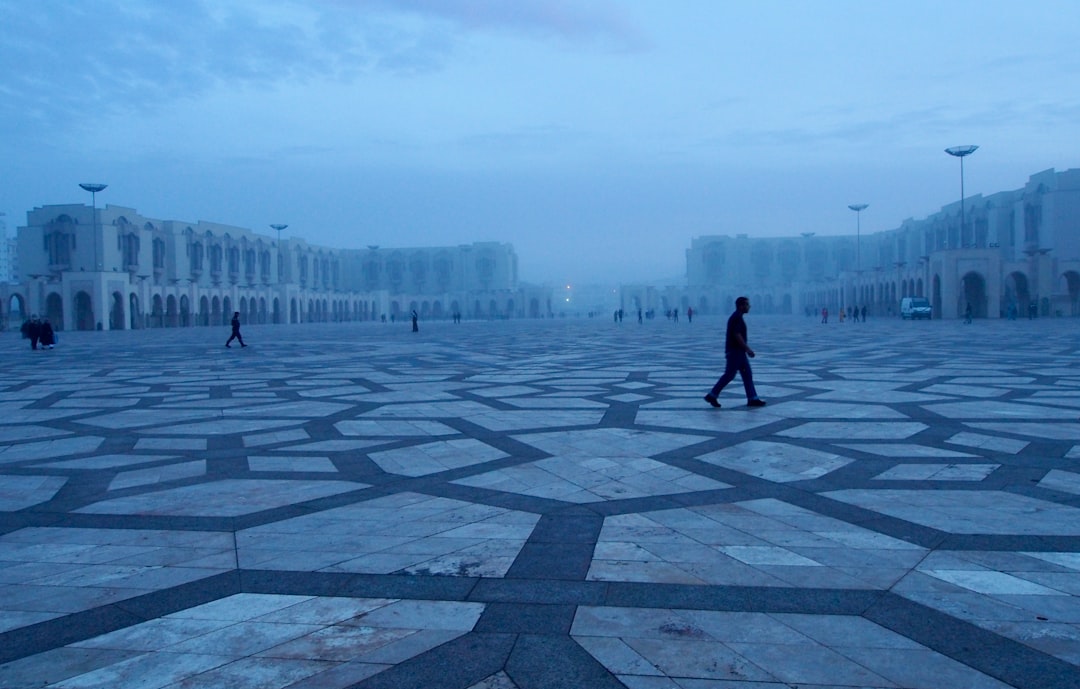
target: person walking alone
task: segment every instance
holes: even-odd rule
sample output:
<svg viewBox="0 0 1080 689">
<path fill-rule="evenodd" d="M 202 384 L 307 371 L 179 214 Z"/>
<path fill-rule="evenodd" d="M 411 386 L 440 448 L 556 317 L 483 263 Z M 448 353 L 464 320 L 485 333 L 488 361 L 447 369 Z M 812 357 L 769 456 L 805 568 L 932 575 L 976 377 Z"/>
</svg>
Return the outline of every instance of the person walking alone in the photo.
<svg viewBox="0 0 1080 689">
<path fill-rule="evenodd" d="M 712 407 L 719 408 L 718 396 L 725 386 L 733 380 L 737 373 L 742 380 L 747 398 L 747 407 L 762 407 L 766 405 L 765 401 L 759 398 L 753 383 L 749 358 L 755 358 L 755 353 L 747 343 L 747 329 L 743 316 L 751 310 L 749 297 L 741 296 L 736 299 L 735 310 L 728 320 L 726 331 L 725 350 L 726 366 L 723 374 L 704 398 Z"/>
<path fill-rule="evenodd" d="M 240 312 L 236 311 L 231 320 L 231 334 L 224 346 L 231 349 L 230 344 L 234 339 L 239 341 L 242 348 L 247 346 L 243 341 L 240 331 Z"/>
</svg>

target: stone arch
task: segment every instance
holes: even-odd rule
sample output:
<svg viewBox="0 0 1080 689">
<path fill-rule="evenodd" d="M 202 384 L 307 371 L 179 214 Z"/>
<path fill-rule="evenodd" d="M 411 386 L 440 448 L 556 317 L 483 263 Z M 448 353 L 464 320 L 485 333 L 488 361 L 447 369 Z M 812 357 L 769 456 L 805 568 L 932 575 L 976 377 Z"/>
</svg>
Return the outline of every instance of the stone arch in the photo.
<svg viewBox="0 0 1080 689">
<path fill-rule="evenodd" d="M 297 299 L 293 297 L 290 301 L 290 323 L 295 324 L 299 322 L 299 315 Z"/>
<path fill-rule="evenodd" d="M 232 301 L 230 297 L 224 296 L 222 302 L 222 314 L 221 312 L 222 319 L 219 325 L 225 325 L 230 324 L 233 313 Z"/>
<path fill-rule="evenodd" d="M 180 320 L 180 327 L 188 327 L 192 325 L 191 312 L 191 307 L 189 299 L 187 295 L 182 295 L 179 302 Z"/>
<path fill-rule="evenodd" d="M 210 323 L 210 303 L 208 298 L 205 295 L 200 298 L 199 307 L 199 324 L 203 326 L 208 326 Z"/>
<path fill-rule="evenodd" d="M 160 294 L 153 294 L 151 301 L 151 327 L 164 327 L 164 304 Z"/>
<path fill-rule="evenodd" d="M 208 325 L 217 325 L 221 323 L 222 319 L 222 309 L 220 297 L 215 295 L 212 299 L 212 304 L 209 316 Z"/>
<path fill-rule="evenodd" d="M 178 304 L 175 295 L 169 294 L 166 299 L 166 317 L 165 321 L 167 327 L 177 327 L 179 323 L 179 317 Z"/>
<path fill-rule="evenodd" d="M 21 323 L 28 318 L 26 303 L 26 299 L 20 293 L 13 293 L 8 300 L 8 317 L 10 323 Z"/>
<path fill-rule="evenodd" d="M 1015 271 L 1006 276 L 1004 283 L 1005 287 L 1004 301 L 1007 309 L 1014 314 L 1026 315 L 1032 300 L 1027 277 L 1023 272 Z"/>
<path fill-rule="evenodd" d="M 1080 315 L 1080 274 L 1076 271 L 1067 271 L 1061 276 L 1064 283 L 1062 291 L 1068 295 L 1068 309 L 1067 314 L 1073 316 Z"/>
<path fill-rule="evenodd" d="M 110 330 L 121 330 L 125 328 L 124 298 L 122 293 L 118 291 L 111 294 L 111 305 L 109 323 Z"/>
<path fill-rule="evenodd" d="M 128 299 L 129 305 L 129 309 L 130 329 L 141 329 L 145 325 L 142 321 L 142 309 L 138 294 L 131 292 Z"/>
<path fill-rule="evenodd" d="M 63 301 L 60 295 L 56 292 L 50 292 L 47 296 L 45 302 L 45 311 L 44 318 L 47 318 L 53 326 L 55 330 L 63 330 L 64 316 Z"/>
<path fill-rule="evenodd" d="M 281 305 L 279 297 L 274 297 L 272 303 L 272 322 L 275 324 L 282 324 L 281 315 Z"/>
<path fill-rule="evenodd" d="M 87 292 L 80 290 L 74 296 L 75 320 L 75 330 L 94 330 L 94 316 L 92 300 L 90 296 Z"/>
<path fill-rule="evenodd" d="M 974 318 L 986 318 L 988 314 L 988 297 L 986 291 L 986 280 L 983 275 L 975 271 L 970 271 L 961 278 L 961 293 L 958 298 L 958 314 L 965 314 L 969 304 Z"/>
</svg>

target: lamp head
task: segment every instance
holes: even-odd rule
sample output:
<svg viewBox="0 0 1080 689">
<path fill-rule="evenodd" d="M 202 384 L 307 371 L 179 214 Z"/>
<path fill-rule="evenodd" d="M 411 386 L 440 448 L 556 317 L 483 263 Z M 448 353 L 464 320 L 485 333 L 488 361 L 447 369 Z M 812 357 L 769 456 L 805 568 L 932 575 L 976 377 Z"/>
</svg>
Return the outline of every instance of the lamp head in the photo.
<svg viewBox="0 0 1080 689">
<path fill-rule="evenodd" d="M 79 186 L 83 189 L 92 193 L 96 193 L 102 191 L 107 188 L 108 184 L 94 183 L 80 183 Z"/>
<path fill-rule="evenodd" d="M 868 207 L 868 204 L 851 204 L 847 207 L 850 209 L 857 212 L 860 212 Z"/>
<path fill-rule="evenodd" d="M 978 145 L 965 145 L 963 146 L 956 146 L 945 149 L 945 152 L 956 157 L 963 157 L 969 155 L 978 149 Z"/>
</svg>

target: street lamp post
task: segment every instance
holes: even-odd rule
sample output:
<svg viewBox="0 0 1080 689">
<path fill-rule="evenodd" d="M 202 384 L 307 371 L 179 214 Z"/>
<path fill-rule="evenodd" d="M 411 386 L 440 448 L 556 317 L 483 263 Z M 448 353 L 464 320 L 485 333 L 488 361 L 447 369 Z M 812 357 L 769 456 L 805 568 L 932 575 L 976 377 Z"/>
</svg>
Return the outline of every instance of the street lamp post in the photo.
<svg viewBox="0 0 1080 689">
<path fill-rule="evenodd" d="M 80 183 L 79 186 L 86 191 L 89 191 L 92 195 L 93 220 L 94 270 L 99 272 L 102 268 L 99 262 L 98 253 L 98 217 L 96 209 L 96 193 L 102 191 L 107 188 L 108 184 L 94 183 Z"/>
<path fill-rule="evenodd" d="M 947 148 L 945 151 L 949 155 L 960 158 L 961 199 L 961 214 L 960 237 L 960 242 L 963 243 L 965 228 L 965 209 L 964 176 L 964 158 L 979 149 L 977 145 L 965 145 Z"/>
<path fill-rule="evenodd" d="M 270 224 L 271 228 L 277 231 L 278 264 L 278 281 L 281 282 L 283 275 L 282 255 L 281 246 L 281 232 L 289 226 L 286 224 Z"/>
<path fill-rule="evenodd" d="M 857 254 L 856 269 L 858 273 L 861 273 L 861 211 L 867 208 L 868 204 L 863 203 L 861 204 L 851 204 L 847 207 L 857 213 Z"/>
</svg>

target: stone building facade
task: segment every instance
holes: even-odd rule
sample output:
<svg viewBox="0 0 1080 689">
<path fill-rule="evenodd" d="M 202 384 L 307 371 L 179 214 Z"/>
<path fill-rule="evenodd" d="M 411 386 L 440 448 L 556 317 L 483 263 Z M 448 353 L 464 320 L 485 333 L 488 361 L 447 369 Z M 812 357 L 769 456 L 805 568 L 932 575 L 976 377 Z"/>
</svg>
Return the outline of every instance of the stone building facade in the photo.
<svg viewBox="0 0 1080 689">
<path fill-rule="evenodd" d="M 551 297 L 542 289 L 519 285 L 517 257 L 511 244 L 481 242 L 453 247 L 340 249 L 314 245 L 296 237 L 278 238 L 237 227 L 202 221 L 195 223 L 147 218 L 131 208 L 109 205 L 95 210 L 82 204 L 41 206 L 27 213 L 27 225 L 18 228 L 19 282 L 5 286 L 2 316 L 8 328 L 37 313 L 62 329 L 125 329 L 227 324 L 235 310 L 245 323 L 289 323 L 397 319 L 416 309 L 421 318 L 511 318 L 548 316 Z"/>
<path fill-rule="evenodd" d="M 739 294 L 750 296 L 758 313 L 801 313 L 864 306 L 877 317 L 897 314 L 899 302 L 905 296 L 926 296 L 932 303 L 936 318 L 960 318 L 970 303 L 975 317 L 1080 315 L 1080 168 L 1058 172 L 1052 169 L 1032 175 L 1023 187 L 986 196 L 977 195 L 958 201 L 921 220 L 907 219 L 896 229 L 864 235 L 818 236 L 808 233 L 796 237 L 751 238 L 747 235 L 697 237 L 687 251 L 687 287 L 684 294 L 669 298 L 703 313 L 727 313 Z"/>
</svg>

